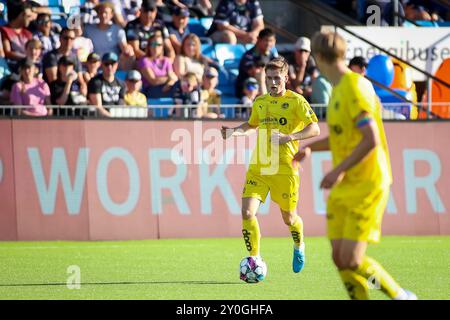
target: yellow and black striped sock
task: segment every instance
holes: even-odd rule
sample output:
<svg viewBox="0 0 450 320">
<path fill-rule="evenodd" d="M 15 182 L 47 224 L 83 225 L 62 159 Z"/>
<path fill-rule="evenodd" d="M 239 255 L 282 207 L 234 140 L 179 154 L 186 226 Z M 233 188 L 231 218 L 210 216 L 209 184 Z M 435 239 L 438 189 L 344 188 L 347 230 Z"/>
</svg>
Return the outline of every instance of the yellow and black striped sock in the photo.
<svg viewBox="0 0 450 320">
<path fill-rule="evenodd" d="M 290 226 L 289 227 L 296 249 L 298 249 L 303 241 L 303 223 L 302 219 L 299 216 L 295 216 L 297 217 L 294 223 Z"/>
<path fill-rule="evenodd" d="M 250 256 L 257 256 L 261 253 L 259 252 L 260 246 L 260 236 L 261 238 L 260 231 L 258 221 L 256 217 L 254 217 L 248 220 L 243 219 L 243 227 L 242 232 L 246 247 L 248 251 Z"/>
</svg>

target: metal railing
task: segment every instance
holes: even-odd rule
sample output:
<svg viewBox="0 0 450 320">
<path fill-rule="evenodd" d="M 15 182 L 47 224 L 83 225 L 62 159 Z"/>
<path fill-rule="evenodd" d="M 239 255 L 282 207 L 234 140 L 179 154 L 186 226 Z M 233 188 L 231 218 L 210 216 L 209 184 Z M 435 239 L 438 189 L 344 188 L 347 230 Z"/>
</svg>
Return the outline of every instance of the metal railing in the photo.
<svg viewBox="0 0 450 320">
<path fill-rule="evenodd" d="M 45 106 L 52 111 L 52 115 L 40 117 L 39 118 L 93 119 L 172 119 L 176 120 L 185 119 L 211 118 L 209 117 L 196 117 L 194 111 L 200 106 L 196 105 L 149 105 L 146 107 L 137 107 L 121 105 L 108 106 L 104 106 L 112 116 L 110 117 L 102 115 L 97 108 L 91 105 L 79 105 L 73 106 L 60 105 Z M 425 119 L 424 114 L 428 116 L 432 119 L 439 119 L 443 118 L 450 119 L 450 102 L 432 103 L 429 107 L 428 103 L 415 103 L 409 102 L 383 103 L 382 118 L 385 120 L 411 120 L 413 114 L 422 114 L 421 119 Z M 240 120 L 246 121 L 251 112 L 251 107 L 240 104 L 222 104 L 220 105 L 209 105 L 207 109 L 213 109 L 217 108 L 221 111 L 217 116 L 218 119 Z M 35 117 L 21 114 L 20 110 L 29 110 L 31 106 L 0 105 L 0 118 L 33 118 Z M 310 104 L 316 115 L 319 120 L 325 120 L 328 104 Z M 177 109 L 181 110 L 176 115 L 172 115 L 171 111 Z M 443 114 L 448 116 L 439 116 Z M 429 114 L 425 113 L 429 110 Z"/>
</svg>

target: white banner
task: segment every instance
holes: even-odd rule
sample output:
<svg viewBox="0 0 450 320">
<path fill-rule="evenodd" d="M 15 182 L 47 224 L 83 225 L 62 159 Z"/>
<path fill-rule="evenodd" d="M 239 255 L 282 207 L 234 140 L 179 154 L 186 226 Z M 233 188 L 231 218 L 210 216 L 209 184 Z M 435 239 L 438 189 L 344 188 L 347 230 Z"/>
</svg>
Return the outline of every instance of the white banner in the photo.
<svg viewBox="0 0 450 320">
<path fill-rule="evenodd" d="M 348 26 L 347 29 L 354 33 L 399 57 L 422 70 L 426 71 L 433 75 L 444 59 L 450 57 L 450 27 L 424 27 L 420 28 L 416 27 L 362 27 Z M 348 46 L 347 51 L 347 61 L 356 56 L 363 56 L 369 60 L 375 55 L 382 53 L 376 48 L 364 42 L 341 29 L 337 28 L 338 33 L 342 35 L 347 41 Z M 427 79 L 421 72 L 413 71 L 413 77 L 414 81 L 422 81 Z M 334 26 L 324 26 L 323 29 L 334 30 Z"/>
</svg>

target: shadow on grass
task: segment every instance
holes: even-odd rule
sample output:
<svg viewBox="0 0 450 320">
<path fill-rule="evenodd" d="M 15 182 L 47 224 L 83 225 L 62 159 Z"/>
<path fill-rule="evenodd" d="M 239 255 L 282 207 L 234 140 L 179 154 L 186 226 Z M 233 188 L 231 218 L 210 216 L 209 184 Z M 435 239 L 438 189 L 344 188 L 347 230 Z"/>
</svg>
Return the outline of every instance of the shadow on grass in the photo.
<svg viewBox="0 0 450 320">
<path fill-rule="evenodd" d="M 83 286 L 91 285 L 95 286 L 106 285 L 154 285 L 163 284 L 200 285 L 239 285 L 244 284 L 239 282 L 212 281 L 139 281 L 125 281 L 123 282 L 81 282 L 80 285 Z M 30 283 L 28 284 L 0 284 L 0 287 L 24 287 L 47 286 L 67 286 L 67 283 Z M 70 282 L 69 285 L 73 285 Z"/>
</svg>

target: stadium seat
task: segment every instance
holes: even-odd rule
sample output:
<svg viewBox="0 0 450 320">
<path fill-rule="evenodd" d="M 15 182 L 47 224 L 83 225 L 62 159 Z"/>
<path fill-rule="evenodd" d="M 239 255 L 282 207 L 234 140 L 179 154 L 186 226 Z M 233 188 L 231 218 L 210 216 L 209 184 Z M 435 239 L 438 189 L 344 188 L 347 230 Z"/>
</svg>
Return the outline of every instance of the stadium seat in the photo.
<svg viewBox="0 0 450 320">
<path fill-rule="evenodd" d="M 210 44 L 202 44 L 201 47 L 201 51 L 203 55 L 212 59 L 216 59 L 216 54 L 214 49 L 214 45 Z"/>
<path fill-rule="evenodd" d="M 116 74 L 115 74 L 118 79 L 122 81 L 125 81 L 127 75 L 127 71 L 121 70 L 117 70 Z"/>
<path fill-rule="evenodd" d="M 79 13 L 80 11 L 81 0 L 61 0 L 61 6 L 63 6 L 64 10 L 64 12 L 70 15 L 75 13 Z"/>
<path fill-rule="evenodd" d="M 450 21 L 445 21 L 441 22 L 437 22 L 437 25 L 440 27 L 450 27 Z"/>
<path fill-rule="evenodd" d="M 174 103 L 173 98 L 166 97 L 168 98 L 156 98 L 158 99 L 153 98 L 149 98 L 147 101 L 148 104 L 153 113 L 153 117 L 156 118 L 167 118 L 169 115 L 169 108 L 162 108 L 157 106 L 166 105 L 173 105 Z"/>
<path fill-rule="evenodd" d="M 225 60 L 237 61 L 237 65 L 239 62 L 242 57 L 246 51 L 245 46 L 241 44 L 236 44 L 234 45 L 232 44 L 219 43 L 215 45 L 215 49 L 217 60 L 223 67 Z M 229 64 L 232 62 L 228 62 Z"/>
<path fill-rule="evenodd" d="M 53 23 L 57 23 L 62 27 L 66 27 L 67 25 L 67 15 L 64 11 L 64 8 L 61 6 L 50 6 L 49 8 L 52 14 L 51 15 L 51 19 Z"/>
<path fill-rule="evenodd" d="M 209 30 L 211 26 L 213 21 L 213 17 L 204 17 L 200 18 L 200 23 L 206 31 Z"/>
<path fill-rule="evenodd" d="M 206 37 L 206 33 L 207 29 L 202 25 L 199 19 L 195 18 L 189 18 L 188 27 L 190 32 L 195 34 L 201 38 L 204 37 Z"/>
</svg>

